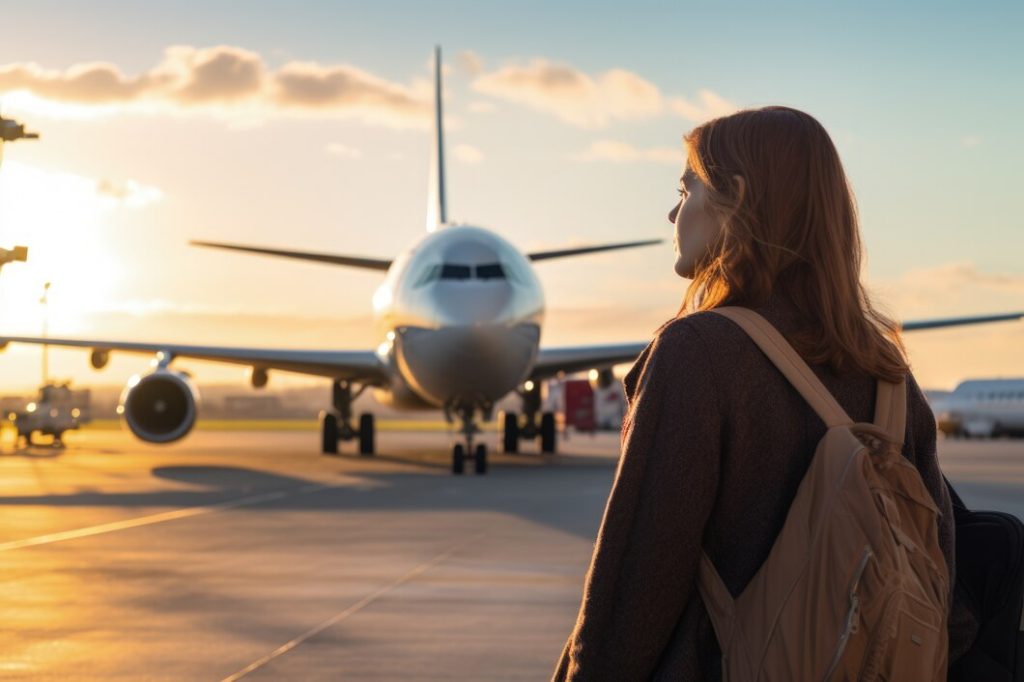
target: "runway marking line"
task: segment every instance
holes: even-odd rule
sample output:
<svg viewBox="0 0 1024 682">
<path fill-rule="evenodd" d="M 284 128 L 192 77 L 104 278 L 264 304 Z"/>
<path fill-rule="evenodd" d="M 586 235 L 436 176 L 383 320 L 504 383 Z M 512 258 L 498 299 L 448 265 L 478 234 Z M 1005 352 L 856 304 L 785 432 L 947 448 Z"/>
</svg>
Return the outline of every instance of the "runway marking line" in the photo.
<svg viewBox="0 0 1024 682">
<path fill-rule="evenodd" d="M 234 682 L 290 651 L 314 636 L 363 609 L 384 595 L 444 561 L 464 547 L 487 536 L 487 531 L 483 531 L 471 537 L 458 542 L 426 562 L 422 563 L 392 582 L 378 589 L 347 608 L 235 673 L 223 679 L 222 682 Z"/>
<path fill-rule="evenodd" d="M 0 543 L 0 552 L 76 539 L 191 517 L 236 508 L 258 504 L 282 498 L 294 494 L 303 494 L 333 487 L 329 485 L 309 485 L 293 490 L 277 491 L 229 500 L 219 503 L 181 509 L 67 531 L 63 531 L 24 539 Z"/>
</svg>

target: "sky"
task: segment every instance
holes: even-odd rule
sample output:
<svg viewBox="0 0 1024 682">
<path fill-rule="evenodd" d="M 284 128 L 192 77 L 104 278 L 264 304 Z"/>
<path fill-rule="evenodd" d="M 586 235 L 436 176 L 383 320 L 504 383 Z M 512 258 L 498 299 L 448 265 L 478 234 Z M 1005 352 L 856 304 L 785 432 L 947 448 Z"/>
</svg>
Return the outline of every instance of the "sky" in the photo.
<svg viewBox="0 0 1024 682">
<path fill-rule="evenodd" d="M 677 309 L 688 282 L 673 274 L 672 228 L 665 217 L 675 200 L 684 133 L 705 119 L 744 107 L 783 104 L 806 110 L 822 122 L 835 140 L 858 200 L 867 259 L 864 278 L 880 306 L 900 320 L 1024 310 L 1023 222 L 1018 206 L 1024 118 L 1024 49 L 1019 40 L 1024 8 L 1020 3 L 891 3 L 489 2 L 71 2 L 0 0 L 5 35 L 0 43 L 0 104 L 4 115 L 27 122 L 43 139 L 8 144 L 0 171 L 0 246 L 29 245 L 30 262 L 6 266 L 0 275 L 0 333 L 36 335 L 42 330 L 42 283 L 51 282 L 48 311 L 50 334 L 105 339 L 300 348 L 371 349 L 379 343 L 370 304 L 380 273 L 190 248 L 191 238 L 390 258 L 419 238 L 424 230 L 429 157 L 431 50 L 439 43 L 444 54 L 449 218 L 494 229 L 524 250 L 661 237 L 662 246 L 537 264 L 548 306 L 543 345 L 647 340 Z M 951 388 L 963 378 L 1023 375 L 1024 322 L 906 335 L 918 383 L 931 388 Z M 84 351 L 52 350 L 52 374 L 81 383 L 119 383 L 149 365 L 145 356 L 116 356 L 102 374 L 90 370 Z M 0 355 L 0 394 L 29 390 L 39 382 L 39 350 L 12 346 Z M 201 381 L 245 381 L 239 368 L 182 362 Z M 311 381 L 280 374 L 274 386 Z"/>
</svg>

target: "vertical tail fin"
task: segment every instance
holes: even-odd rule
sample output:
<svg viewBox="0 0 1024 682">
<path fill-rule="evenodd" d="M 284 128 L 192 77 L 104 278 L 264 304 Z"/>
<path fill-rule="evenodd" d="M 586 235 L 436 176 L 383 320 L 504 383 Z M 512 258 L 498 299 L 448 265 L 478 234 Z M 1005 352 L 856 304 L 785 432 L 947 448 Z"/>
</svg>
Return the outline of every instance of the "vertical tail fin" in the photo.
<svg viewBox="0 0 1024 682">
<path fill-rule="evenodd" d="M 435 100 L 433 150 L 431 164 L 426 228 L 432 232 L 447 222 L 445 176 L 443 130 L 442 94 L 441 51 L 440 46 L 436 46 L 434 56 L 435 85 L 434 102 Z"/>
</svg>

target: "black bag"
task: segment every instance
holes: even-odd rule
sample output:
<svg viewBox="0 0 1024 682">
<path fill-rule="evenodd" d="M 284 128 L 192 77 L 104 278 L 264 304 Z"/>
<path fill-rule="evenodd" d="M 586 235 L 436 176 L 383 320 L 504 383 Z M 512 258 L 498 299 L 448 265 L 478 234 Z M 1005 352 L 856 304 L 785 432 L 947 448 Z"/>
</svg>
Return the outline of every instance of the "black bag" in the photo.
<svg viewBox="0 0 1024 682">
<path fill-rule="evenodd" d="M 946 484 L 952 498 L 956 530 L 956 590 L 964 596 L 979 621 L 979 632 L 970 649 L 951 666 L 948 679 L 952 682 L 1024 682 L 1024 523 L 1011 514 L 997 511 L 974 511 L 967 508 L 947 480 Z"/>
</svg>

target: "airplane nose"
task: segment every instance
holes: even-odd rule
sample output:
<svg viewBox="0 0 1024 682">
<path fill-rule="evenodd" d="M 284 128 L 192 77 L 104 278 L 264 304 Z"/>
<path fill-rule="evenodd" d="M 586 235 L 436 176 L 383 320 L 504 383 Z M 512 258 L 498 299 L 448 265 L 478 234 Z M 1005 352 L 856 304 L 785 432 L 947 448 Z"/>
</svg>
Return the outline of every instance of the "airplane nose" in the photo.
<svg viewBox="0 0 1024 682">
<path fill-rule="evenodd" d="M 433 308 L 437 316 L 436 323 L 446 326 L 469 326 L 485 324 L 500 324 L 507 321 L 512 312 L 513 291 L 506 283 L 440 282 L 432 290 Z"/>
<path fill-rule="evenodd" d="M 406 328 L 398 331 L 396 354 L 403 376 L 421 394 L 441 403 L 457 397 L 483 398 L 496 400 L 523 381 L 534 359 L 539 339 L 539 327 L 535 324 L 510 325 L 481 325 L 432 329 Z"/>
</svg>

